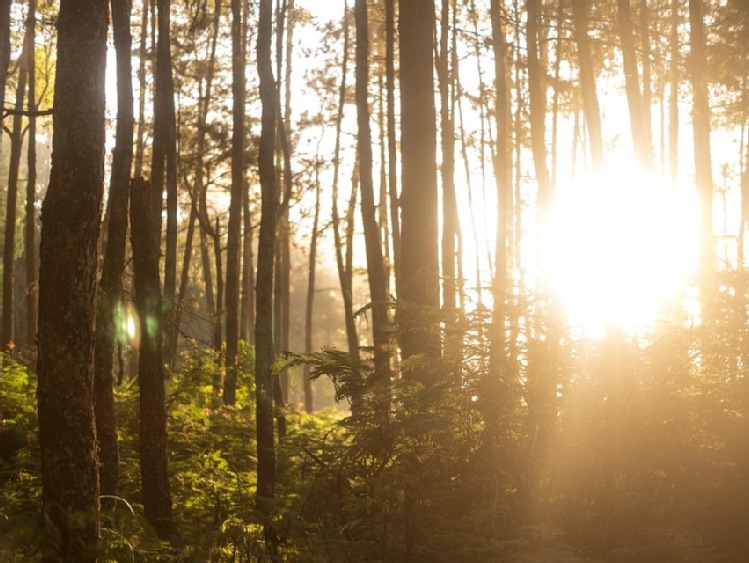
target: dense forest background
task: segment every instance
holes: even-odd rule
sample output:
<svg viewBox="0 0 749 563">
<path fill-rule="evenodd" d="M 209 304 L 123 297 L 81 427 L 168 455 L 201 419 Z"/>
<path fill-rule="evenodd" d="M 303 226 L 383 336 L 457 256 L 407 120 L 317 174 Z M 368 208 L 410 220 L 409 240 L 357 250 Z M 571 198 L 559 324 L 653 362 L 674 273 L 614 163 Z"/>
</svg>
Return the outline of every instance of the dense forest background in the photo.
<svg viewBox="0 0 749 563">
<path fill-rule="evenodd" d="M 749 221 L 749 3 L 745 0 L 347 0 L 110 0 L 0 0 L 0 168 L 3 220 L 0 405 L 0 561 L 749 561 L 749 280 L 745 239 Z"/>
</svg>

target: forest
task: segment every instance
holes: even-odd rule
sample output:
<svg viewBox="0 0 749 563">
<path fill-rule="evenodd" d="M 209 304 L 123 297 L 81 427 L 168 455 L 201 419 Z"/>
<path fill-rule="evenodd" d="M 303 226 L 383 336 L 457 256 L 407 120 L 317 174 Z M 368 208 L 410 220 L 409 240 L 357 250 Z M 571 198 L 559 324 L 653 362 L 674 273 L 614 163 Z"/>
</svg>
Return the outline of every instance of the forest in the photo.
<svg viewBox="0 0 749 563">
<path fill-rule="evenodd" d="M 749 269 L 749 0 L 0 0 L 0 209 L 2 277 L 0 319 L 0 562 L 211 562 L 749 562 Z"/>
</svg>

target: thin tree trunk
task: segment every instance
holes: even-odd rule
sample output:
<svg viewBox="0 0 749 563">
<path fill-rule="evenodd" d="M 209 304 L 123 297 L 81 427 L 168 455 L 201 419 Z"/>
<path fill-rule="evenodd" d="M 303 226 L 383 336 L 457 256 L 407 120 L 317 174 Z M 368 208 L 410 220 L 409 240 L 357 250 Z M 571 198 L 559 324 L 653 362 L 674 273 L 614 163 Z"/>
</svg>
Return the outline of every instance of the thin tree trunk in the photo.
<svg viewBox="0 0 749 563">
<path fill-rule="evenodd" d="M 400 218 L 398 196 L 397 147 L 395 116 L 396 111 L 395 94 L 395 0 L 385 0 L 386 50 L 385 64 L 386 68 L 387 114 L 388 160 L 388 184 L 391 220 L 391 233 L 393 249 L 393 267 L 395 280 L 396 294 L 398 294 L 398 288 L 400 253 Z"/>
<path fill-rule="evenodd" d="M 589 135 L 591 156 L 594 172 L 600 173 L 604 166 L 604 154 L 599 104 L 596 91 L 595 74 L 590 49 L 590 41 L 588 35 L 588 27 L 587 0 L 572 0 L 572 5 L 574 17 L 574 34 L 577 46 L 580 71 L 580 84 L 586 123 Z"/>
<path fill-rule="evenodd" d="M 678 148 L 679 126 L 679 111 L 678 107 L 679 97 L 680 72 L 679 67 L 680 62 L 679 19 L 679 10 L 680 0 L 673 0 L 671 6 L 670 54 L 670 77 L 669 100 L 669 157 L 671 188 L 675 189 L 678 178 Z"/>
<path fill-rule="evenodd" d="M 243 237 L 242 264 L 243 268 L 242 281 L 242 294 L 240 328 L 241 338 L 253 345 L 254 343 L 255 307 L 255 269 L 253 255 L 253 233 L 251 220 L 250 197 L 249 190 L 246 190 L 244 195 L 243 208 Z"/>
<path fill-rule="evenodd" d="M 355 7 L 356 35 L 356 98 L 358 131 L 357 144 L 361 198 L 361 214 L 364 231 L 370 296 L 372 301 L 372 330 L 374 349 L 374 365 L 379 384 L 386 383 L 389 378 L 389 349 L 387 332 L 388 316 L 387 284 L 385 279 L 381 240 L 375 210 L 374 186 L 372 171 L 372 144 L 369 105 L 367 92 L 369 79 L 369 39 L 367 5 L 366 0 L 356 0 Z"/>
<path fill-rule="evenodd" d="M 136 179 L 131 184 L 130 199 L 131 243 L 133 255 L 135 303 L 140 323 L 139 369 L 140 425 L 140 463 L 143 503 L 145 516 L 160 538 L 168 538 L 175 534 L 168 470 L 167 431 L 167 417 L 165 401 L 165 381 L 162 348 L 161 309 L 161 295 L 159 273 L 160 239 L 160 221 L 155 221 L 151 207 L 157 199 L 150 193 L 153 188 L 147 181 Z"/>
<path fill-rule="evenodd" d="M 97 252 L 103 194 L 105 139 L 105 79 L 108 6 L 105 2 L 82 3 L 62 0 L 57 21 L 58 37 L 55 88 L 53 148 L 51 177 L 43 205 L 43 218 L 40 248 L 40 274 L 37 388 L 40 447 L 41 451 L 43 520 L 49 544 L 56 546 L 55 553 L 44 553 L 43 562 L 93 562 L 97 560 L 99 496 L 94 411 L 93 361 Z"/>
<path fill-rule="evenodd" d="M 344 35 L 343 58 L 341 65 L 341 81 L 339 93 L 338 110 L 336 120 L 336 132 L 333 164 L 334 168 L 332 192 L 332 225 L 337 266 L 344 305 L 344 316 L 349 354 L 359 356 L 359 341 L 353 314 L 352 281 L 352 270 L 349 263 L 345 259 L 342 251 L 343 243 L 341 239 L 338 203 L 340 168 L 341 127 L 344 114 L 345 103 L 349 38 L 349 30 L 347 14 L 348 10 L 347 2 L 344 0 L 344 15 L 343 19 Z M 355 191 L 352 191 L 350 207 L 356 203 Z M 347 225 L 352 226 L 354 217 L 349 213 Z"/>
<path fill-rule="evenodd" d="M 139 177 L 142 175 L 145 144 L 145 134 L 146 130 L 145 113 L 147 87 L 146 82 L 146 72 L 148 25 L 149 15 L 149 0 L 143 0 L 142 5 L 139 52 L 138 85 L 138 130 L 135 148 L 134 167 L 134 177 Z"/>
<path fill-rule="evenodd" d="M 26 199 L 25 235 L 26 275 L 26 309 L 27 323 L 26 346 L 33 347 L 36 339 L 38 307 L 38 265 L 36 243 L 36 206 L 37 160 L 36 149 L 37 137 L 36 114 L 37 109 L 36 96 L 36 79 L 35 48 L 30 48 L 28 54 L 28 107 L 29 111 L 28 124 L 27 180 Z M 29 0 L 27 27 L 28 44 L 35 45 L 36 29 L 36 0 Z"/>
<path fill-rule="evenodd" d="M 118 493 L 118 465 L 117 432 L 114 408 L 113 385 L 113 355 L 116 338 L 124 269 L 127 237 L 130 173 L 133 157 L 133 136 L 134 130 L 130 17 L 130 5 L 126 0 L 112 0 L 111 5 L 114 38 L 117 57 L 117 82 L 118 104 L 116 141 L 113 156 L 108 205 L 109 215 L 107 239 L 97 300 L 95 367 L 95 407 L 97 434 L 100 456 L 99 475 L 103 506 L 109 508 L 114 507 L 114 498 Z"/>
<path fill-rule="evenodd" d="M 232 22 L 232 73 L 233 119 L 231 178 L 231 198 L 229 210 L 227 249 L 226 293 L 226 363 L 227 369 L 223 397 L 225 403 L 231 405 L 236 402 L 236 393 L 237 371 L 239 367 L 239 322 L 241 254 L 240 250 L 243 200 L 245 196 L 246 188 L 244 173 L 245 63 L 243 32 L 242 0 L 231 0 Z"/>
<path fill-rule="evenodd" d="M 692 117 L 693 121 L 694 143 L 695 181 L 699 200 L 701 220 L 701 250 L 700 267 L 704 283 L 707 275 L 712 271 L 714 259 L 712 220 L 712 210 L 713 188 L 710 134 L 710 112 L 707 83 L 705 79 L 707 71 L 707 63 L 703 14 L 703 3 L 698 0 L 689 0 L 690 48 L 690 76 L 693 93 Z"/>
<path fill-rule="evenodd" d="M 443 208 L 441 249 L 442 253 L 442 305 L 449 315 L 453 314 L 457 306 L 456 259 L 458 232 L 458 219 L 455 189 L 455 130 L 454 119 L 451 113 L 451 87 L 454 88 L 454 75 L 450 68 L 448 41 L 450 34 L 450 0 L 442 0 L 441 7 L 440 46 L 437 68 L 439 81 L 441 138 L 442 165 L 441 167 Z M 449 317 L 456 321 L 457 317 Z M 460 350 L 453 350 L 455 354 Z"/>
<path fill-rule="evenodd" d="M 265 515 L 264 528 L 266 544 L 272 558 L 277 552 L 278 540 L 270 518 L 275 488 L 275 448 L 273 426 L 272 366 L 273 360 L 273 329 L 272 324 L 273 274 L 277 203 L 276 177 L 274 162 L 275 133 L 278 101 L 271 61 L 272 23 L 272 0 L 260 0 L 258 18 L 257 61 L 262 108 L 261 131 L 258 162 L 262 194 L 261 221 L 258 248 L 257 284 L 256 359 L 257 437 L 257 506 Z"/>
<path fill-rule="evenodd" d="M 29 51 L 33 51 L 33 46 L 29 42 L 28 27 L 19 61 L 19 73 L 15 103 L 16 113 L 13 118 L 11 137 L 11 145 L 6 202 L 6 217 L 3 252 L 3 281 L 2 304 L 2 320 L 0 328 L 0 341 L 2 349 L 10 354 L 15 346 L 15 260 L 18 181 L 23 141 L 23 107 L 28 73 Z"/>
<path fill-rule="evenodd" d="M 630 0 L 618 0 L 618 22 L 622 48 L 623 65 L 625 77 L 625 85 L 629 110 L 631 134 L 638 163 L 642 169 L 648 171 L 653 169 L 653 160 L 650 131 L 647 127 L 644 110 L 642 93 L 640 89 L 638 67 L 633 35 Z"/>
<path fill-rule="evenodd" d="M 487 432 L 494 442 L 499 433 L 498 423 L 500 419 L 498 415 L 500 404 L 509 404 L 511 385 L 509 385 L 511 377 L 507 369 L 507 358 L 508 344 L 506 334 L 508 287 L 508 233 L 512 202 L 511 151 L 511 136 L 508 122 L 509 108 L 506 61 L 507 57 L 507 46 L 504 29 L 504 14 L 502 14 L 499 0 L 492 0 L 491 11 L 492 35 L 494 55 L 496 84 L 496 100 L 495 115 L 497 134 L 497 146 L 494 159 L 494 165 L 498 205 L 496 223 L 497 227 L 495 253 L 495 270 L 493 278 L 493 291 L 494 305 L 490 347 L 490 370 L 486 400 L 490 416 L 487 416 Z"/>
<path fill-rule="evenodd" d="M 309 254 L 308 275 L 308 282 L 305 315 L 305 353 L 311 354 L 313 346 L 314 301 L 316 285 L 317 246 L 321 201 L 320 203 L 321 186 L 319 178 L 320 161 L 316 158 L 315 165 L 315 207 Z M 306 363 L 303 367 L 303 385 L 305 410 L 310 413 L 314 410 L 312 385 L 309 377 L 310 373 L 310 366 Z"/>
</svg>

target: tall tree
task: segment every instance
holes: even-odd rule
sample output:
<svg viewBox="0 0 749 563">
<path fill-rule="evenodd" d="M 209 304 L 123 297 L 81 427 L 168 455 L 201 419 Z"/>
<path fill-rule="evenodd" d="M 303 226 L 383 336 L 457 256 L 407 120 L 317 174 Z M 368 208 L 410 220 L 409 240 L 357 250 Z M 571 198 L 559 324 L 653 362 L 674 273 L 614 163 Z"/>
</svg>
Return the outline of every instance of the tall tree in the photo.
<svg viewBox="0 0 749 563">
<path fill-rule="evenodd" d="M 172 357 L 171 351 L 177 346 L 177 332 L 174 321 L 174 305 L 176 294 L 177 233 L 177 177 L 176 120 L 174 98 L 174 86 L 170 42 L 171 0 L 157 0 L 157 12 L 158 32 L 156 62 L 156 90 L 154 98 L 154 130 L 151 181 L 153 188 L 150 193 L 155 200 L 150 212 L 158 215 L 160 224 L 162 194 L 166 186 L 166 245 L 164 267 L 164 282 L 163 303 L 164 327 L 166 331 L 167 359 Z"/>
<path fill-rule="evenodd" d="M 151 194 L 152 187 L 150 183 L 139 178 L 131 182 L 130 197 L 131 243 L 133 254 L 135 302 L 140 324 L 140 336 L 138 381 L 140 389 L 140 463 L 143 505 L 146 518 L 161 538 L 168 538 L 175 533 L 168 472 L 165 384 L 162 345 L 162 317 L 159 269 L 161 218 L 156 219 L 151 207 L 158 199 Z"/>
<path fill-rule="evenodd" d="M 224 402 L 230 405 L 236 402 L 236 386 L 239 357 L 239 329 L 241 250 L 242 211 L 246 188 L 244 173 L 245 63 L 244 44 L 243 5 L 242 0 L 231 0 L 232 24 L 232 73 L 233 119 L 231 177 L 231 196 L 229 212 L 226 277 L 226 363 L 227 370 L 223 395 Z"/>
<path fill-rule="evenodd" d="M 450 28 L 451 4 L 450 0 L 442 0 L 441 5 L 439 52 L 437 67 L 439 80 L 441 145 L 442 163 L 441 168 L 442 190 L 442 237 L 441 246 L 442 262 L 443 308 L 452 314 L 457 305 L 457 266 L 456 262 L 459 231 L 458 215 L 455 188 L 455 127 L 452 108 L 454 98 L 453 93 L 455 77 L 450 65 Z"/>
<path fill-rule="evenodd" d="M 273 280 L 276 219 L 278 205 L 274 159 L 274 151 L 278 100 L 271 59 L 271 48 L 273 28 L 273 17 L 272 0 L 260 0 L 258 18 L 257 61 L 262 109 L 259 154 L 259 172 L 262 195 L 261 217 L 258 250 L 256 301 L 257 305 L 256 336 L 256 358 L 255 367 L 256 379 L 258 460 L 257 465 L 257 504 L 266 514 L 264 525 L 266 543 L 273 554 L 277 550 L 277 540 L 270 518 L 270 509 L 275 489 L 275 450 L 273 422 L 273 399 L 272 376 L 273 350 Z"/>
<path fill-rule="evenodd" d="M 134 128 L 130 18 L 130 3 L 126 0 L 111 0 L 111 6 L 113 31 L 117 60 L 117 94 L 118 100 L 116 142 L 113 155 L 108 204 L 109 218 L 105 252 L 97 300 L 95 368 L 96 421 L 100 458 L 99 474 L 101 494 L 107 496 L 101 504 L 112 506 L 118 487 L 118 464 L 117 433 L 114 408 L 113 385 L 113 356 L 122 288 L 122 277 L 125 265 L 130 175 L 133 157 L 133 140 Z"/>
<path fill-rule="evenodd" d="M 321 201 L 321 183 L 319 178 L 320 162 L 318 157 L 315 162 L 315 206 L 308 261 L 308 282 L 305 313 L 305 353 L 312 354 L 313 342 L 314 302 L 316 287 L 317 248 Z M 310 412 L 314 411 L 312 383 L 309 377 L 310 373 L 310 366 L 306 363 L 303 367 L 303 386 L 305 411 Z"/>
<path fill-rule="evenodd" d="M 333 168 L 332 204 L 331 215 L 336 260 L 344 307 L 344 317 L 349 355 L 359 355 L 359 341 L 353 311 L 352 266 L 350 256 L 351 245 L 347 244 L 345 258 L 343 252 L 343 243 L 341 236 L 338 203 L 340 172 L 341 131 L 344 113 L 347 89 L 346 82 L 347 77 L 349 41 L 348 8 L 347 1 L 344 2 L 343 33 L 344 31 L 343 58 L 341 65 L 341 82 L 339 88 Z M 348 213 L 347 218 L 347 230 L 352 229 L 354 220 L 353 213 Z M 357 189 L 353 188 L 349 208 L 355 207 Z"/>
<path fill-rule="evenodd" d="M 604 154 L 600 114 L 595 78 L 595 71 L 593 65 L 588 34 L 588 0 L 572 0 L 572 4 L 574 19 L 574 35 L 577 47 L 580 77 L 580 85 L 584 111 L 588 132 L 593 169 L 596 173 L 601 171 L 604 165 Z"/>
<path fill-rule="evenodd" d="M 18 183 L 23 141 L 23 108 L 26 91 L 29 63 L 29 52 L 33 57 L 34 46 L 30 42 L 31 37 L 27 26 L 24 40 L 23 49 L 19 59 L 18 70 L 18 79 L 16 87 L 15 110 L 10 138 L 11 145 L 6 202 L 6 217 L 4 237 L 3 258 L 2 321 L 0 327 L 0 341 L 2 345 L 2 349 L 8 351 L 13 349 L 15 337 L 15 294 L 16 228 Z"/>
<path fill-rule="evenodd" d="M 640 86 L 639 74 L 632 22 L 630 0 L 617 0 L 619 33 L 621 40 L 625 84 L 630 118 L 630 126 L 634 148 L 638 163 L 643 170 L 653 170 L 651 138 L 643 96 Z"/>
<path fill-rule="evenodd" d="M 38 264 L 36 242 L 36 217 L 37 149 L 37 125 L 36 114 L 37 108 L 36 95 L 36 72 L 35 55 L 37 7 L 36 0 L 29 0 L 28 13 L 26 25 L 26 34 L 30 47 L 28 55 L 28 137 L 27 160 L 27 180 L 25 214 L 25 239 L 24 243 L 26 262 L 26 309 L 27 329 L 25 342 L 27 346 L 33 346 L 36 338 L 38 307 Z"/>
<path fill-rule="evenodd" d="M 705 77 L 707 61 L 703 15 L 703 2 L 696 0 L 689 0 L 690 52 L 690 79 L 692 87 L 693 99 L 692 113 L 694 142 L 695 181 L 699 200 L 701 221 L 701 269 L 704 277 L 712 270 L 714 258 L 712 216 L 713 185 L 710 134 L 711 130 L 708 86 Z"/>
<path fill-rule="evenodd" d="M 434 44 L 433 33 L 435 24 L 434 3 L 427 0 L 413 0 L 399 3 L 401 114 L 402 185 L 401 192 L 401 254 L 399 299 L 404 303 L 398 312 L 402 333 L 400 341 L 403 359 L 419 354 L 439 355 L 439 336 L 435 326 L 425 322 L 420 308 L 432 308 L 436 310 L 439 306 L 439 281 L 436 150 L 436 117 L 433 74 L 434 62 Z M 417 380 L 428 382 L 430 376 L 427 370 L 417 368 L 411 375 Z"/>
<path fill-rule="evenodd" d="M 108 6 L 106 2 L 62 0 L 57 21 L 58 36 L 55 90 L 52 168 L 49 186 L 42 206 L 43 216 L 40 249 L 40 279 L 38 346 L 38 411 L 42 469 L 42 492 L 45 532 L 56 553 L 45 555 L 44 561 L 84 562 L 97 560 L 99 494 L 94 414 L 93 375 L 94 333 L 97 251 L 103 194 L 105 139 L 105 79 Z"/>
<path fill-rule="evenodd" d="M 355 7 L 356 35 L 356 98 L 358 133 L 357 140 L 357 150 L 361 197 L 361 213 L 364 230 L 368 277 L 372 307 L 372 327 L 375 368 L 379 381 L 387 380 L 389 369 L 389 358 L 387 329 L 388 317 L 387 282 L 385 275 L 380 234 L 376 218 L 373 175 L 372 170 L 372 143 L 368 97 L 369 67 L 369 38 L 367 4 L 367 0 L 356 0 Z"/>
</svg>

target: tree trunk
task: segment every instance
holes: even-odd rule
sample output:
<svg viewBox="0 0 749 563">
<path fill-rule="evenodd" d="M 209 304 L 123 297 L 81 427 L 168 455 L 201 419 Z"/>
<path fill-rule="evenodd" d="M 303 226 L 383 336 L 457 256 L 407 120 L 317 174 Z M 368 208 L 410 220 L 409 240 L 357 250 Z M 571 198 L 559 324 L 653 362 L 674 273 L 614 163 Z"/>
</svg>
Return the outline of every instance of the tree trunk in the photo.
<svg viewBox="0 0 749 563">
<path fill-rule="evenodd" d="M 177 184 L 176 123 L 170 42 L 170 8 L 171 0 L 157 0 L 158 34 L 156 70 L 156 92 L 154 98 L 154 112 L 155 116 L 151 181 L 153 188 L 151 196 L 160 204 L 152 207 L 151 212 L 160 216 L 162 196 L 164 188 L 164 174 L 166 168 L 166 214 L 167 218 L 166 231 L 166 246 L 164 266 L 163 319 L 166 332 L 166 358 L 171 359 L 173 350 L 177 344 L 177 331 L 174 325 L 174 304 L 176 292 L 177 232 Z"/>
<path fill-rule="evenodd" d="M 596 91 L 595 74 L 590 49 L 590 43 L 588 35 L 588 29 L 587 0 L 572 0 L 574 19 L 574 33 L 578 54 L 580 77 L 580 84 L 584 110 L 589 139 L 592 163 L 594 172 L 600 173 L 604 166 L 604 154 L 599 104 Z"/>
<path fill-rule="evenodd" d="M 344 33 L 343 60 L 341 66 L 341 82 L 339 91 L 338 110 L 336 120 L 336 135 L 333 164 L 332 209 L 332 225 L 337 266 L 344 305 L 344 316 L 349 354 L 359 356 L 359 341 L 353 314 L 352 281 L 352 269 L 349 261 L 345 260 L 342 249 L 344 244 L 341 238 L 338 204 L 340 169 L 341 129 L 345 106 L 349 35 L 347 16 L 348 9 L 347 2 L 344 2 L 344 15 L 342 24 Z M 356 203 L 355 191 L 352 191 L 350 207 Z M 352 225 L 353 217 L 350 213 L 348 225 Z"/>
<path fill-rule="evenodd" d="M 29 42 L 30 37 L 27 29 L 22 52 L 19 59 L 19 74 L 16 92 L 15 106 L 16 112 L 13 118 L 12 132 L 10 137 L 11 145 L 6 202 L 6 216 L 3 251 L 3 281 L 2 304 L 2 320 L 0 328 L 0 342 L 4 351 L 11 353 L 15 345 L 15 259 L 18 181 L 23 141 L 23 118 L 22 114 L 28 73 L 29 52 L 33 52 L 33 46 Z"/>
<path fill-rule="evenodd" d="M 680 70 L 679 12 L 680 0 L 672 0 L 671 10 L 670 51 L 670 63 L 669 110 L 669 157 L 671 188 L 675 189 L 678 178 L 678 148 L 679 126 L 679 111 L 678 107 L 679 99 Z"/>
<path fill-rule="evenodd" d="M 625 85 L 629 110 L 631 134 L 638 163 L 642 170 L 649 171 L 653 169 L 653 159 L 650 132 L 646 124 L 642 93 L 640 89 L 638 67 L 632 25 L 630 0 L 618 0 L 618 16 L 619 30 L 622 46 L 623 65 L 625 77 Z"/>
<path fill-rule="evenodd" d="M 320 161 L 316 157 L 315 166 L 315 208 L 308 260 L 308 282 L 305 315 L 305 354 L 311 354 L 313 347 L 313 319 L 316 284 L 317 246 L 321 201 L 320 203 L 321 186 L 319 178 Z M 303 386 L 305 411 L 310 412 L 314 411 L 312 385 L 309 377 L 310 371 L 309 363 L 303 365 Z"/>
<path fill-rule="evenodd" d="M 398 294 L 398 286 L 399 270 L 398 265 L 400 261 L 400 217 L 398 199 L 397 144 L 395 118 L 396 111 L 395 96 L 395 0 L 385 0 L 386 50 L 385 65 L 386 69 L 387 109 L 388 168 L 388 186 L 391 221 L 391 231 L 393 250 L 393 267 L 395 280 L 396 294 Z"/>
<path fill-rule="evenodd" d="M 453 322 L 458 319 L 454 315 L 457 304 L 456 294 L 458 290 L 456 275 L 457 269 L 456 260 L 459 225 L 455 189 L 455 130 L 454 119 L 451 113 L 451 87 L 454 87 L 454 74 L 450 68 L 449 54 L 450 0 L 441 0 L 440 48 L 437 67 L 439 80 L 441 140 L 442 164 L 441 168 L 443 203 L 441 252 L 442 250 L 442 305 Z M 459 354 L 459 350 L 452 350 L 454 354 Z M 452 345 L 460 344 L 453 339 Z"/>
<path fill-rule="evenodd" d="M 50 182 L 43 205 L 43 224 L 41 237 L 38 351 L 38 408 L 42 471 L 42 498 L 47 542 L 56 552 L 44 556 L 43 561 L 96 562 L 99 500 L 94 412 L 93 379 L 94 330 L 97 252 L 103 194 L 105 135 L 105 78 L 108 5 L 102 1 L 85 3 L 62 0 L 57 25 L 58 32 L 52 167 Z"/>
<path fill-rule="evenodd" d="M 26 312 L 27 322 L 26 345 L 34 348 L 37 332 L 38 298 L 38 264 L 36 242 L 36 199 L 37 167 L 36 145 L 37 139 L 36 114 L 37 109 L 36 96 L 36 79 L 35 48 L 30 48 L 28 54 L 28 107 L 29 111 L 28 124 L 27 185 L 26 193 L 25 242 L 24 242 L 26 261 Z M 35 45 L 36 29 L 36 0 L 29 0 L 26 34 L 30 45 Z"/>
<path fill-rule="evenodd" d="M 257 505 L 266 516 L 264 526 L 266 544 L 272 557 L 276 554 L 278 542 L 270 517 L 275 487 L 275 448 L 273 426 L 273 394 L 272 385 L 273 339 L 272 314 L 274 250 L 277 206 L 278 206 L 274 160 L 275 134 L 278 101 L 272 67 L 271 48 L 273 24 L 271 0 L 260 0 L 258 19 L 257 60 L 262 108 L 261 129 L 259 152 L 259 172 L 262 194 L 262 203 L 258 255 L 256 299 L 257 305 L 256 338 L 256 363 L 257 435 Z"/>
<path fill-rule="evenodd" d="M 703 12 L 703 3 L 698 0 L 689 0 L 690 46 L 690 76 L 693 93 L 693 106 L 692 111 L 694 142 L 695 181 L 699 200 L 701 221 L 701 246 L 700 267 L 704 282 L 706 277 L 712 270 L 714 263 L 714 256 L 712 224 L 712 209 L 713 189 L 710 134 L 710 111 L 706 78 L 707 66 Z"/>
<path fill-rule="evenodd" d="M 240 328 L 240 334 L 242 339 L 254 345 L 255 305 L 255 268 L 253 256 L 253 235 L 251 219 L 250 197 L 249 190 L 245 190 L 243 205 L 243 223 L 244 229 L 243 236 L 242 265 L 243 269 L 242 280 L 242 294 Z"/>
<path fill-rule="evenodd" d="M 236 386 L 239 355 L 239 323 L 241 255 L 240 250 L 243 200 L 245 196 L 244 158 L 245 78 L 245 58 L 244 54 L 242 0 L 231 0 L 232 22 L 232 68 L 233 126 L 231 156 L 231 197 L 229 211 L 226 278 L 226 377 L 224 384 L 223 400 L 226 404 L 233 405 L 236 400 Z"/>
<path fill-rule="evenodd" d="M 432 357 L 440 355 L 440 347 L 437 323 L 423 318 L 424 312 L 419 309 L 436 311 L 439 307 L 439 280 L 436 153 L 436 116 L 434 99 L 433 60 L 434 3 L 427 0 L 413 0 L 399 3 L 401 111 L 402 186 L 401 199 L 401 285 L 399 298 L 404 302 L 398 313 L 402 332 L 400 343 L 403 359 L 422 353 Z M 427 383 L 435 377 L 425 369 L 417 368 L 408 374 L 416 380 Z"/>
<path fill-rule="evenodd" d="M 134 129 L 130 19 L 130 4 L 125 0 L 112 0 L 111 7 L 115 46 L 117 53 L 117 80 L 118 102 L 116 141 L 113 156 L 108 205 L 109 215 L 107 239 L 97 300 L 95 368 L 95 409 L 100 462 L 99 475 L 101 494 L 109 497 L 102 500 L 102 506 L 112 508 L 118 491 L 118 465 L 117 432 L 114 408 L 113 385 L 113 355 L 118 323 L 118 315 L 125 261 L 128 215 L 130 172 L 133 156 L 133 137 Z"/>
<path fill-rule="evenodd" d="M 504 29 L 504 16 L 501 12 L 499 0 L 492 0 L 491 15 L 496 84 L 496 100 L 495 115 L 497 134 L 497 145 L 494 162 L 497 196 L 497 228 L 495 252 L 495 270 L 493 278 L 493 327 L 491 331 L 489 385 L 486 391 L 487 412 L 491 413 L 487 418 L 487 433 L 495 440 L 499 433 L 498 425 L 501 404 L 508 404 L 511 377 L 507 369 L 508 350 L 506 332 L 508 288 L 508 232 L 512 201 L 511 156 L 511 136 L 508 124 L 509 108 L 506 61 L 507 61 L 507 46 Z M 501 381 L 506 383 L 503 387 Z"/>
<path fill-rule="evenodd" d="M 148 34 L 149 8 L 149 0 L 143 0 L 141 4 L 141 18 L 139 52 L 138 85 L 138 131 L 135 145 L 134 166 L 134 177 L 140 177 L 142 173 L 145 148 L 145 135 L 147 127 L 145 121 L 146 93 L 148 89 L 146 83 L 147 40 Z"/>
<path fill-rule="evenodd" d="M 372 305 L 372 329 L 374 349 L 374 365 L 378 384 L 387 383 L 389 376 L 389 353 L 387 328 L 388 322 L 388 310 L 387 285 L 385 276 L 380 235 L 375 212 L 374 185 L 372 171 L 372 145 L 368 96 L 369 68 L 368 57 L 369 45 L 367 4 L 366 0 L 356 0 L 355 7 L 356 33 L 356 98 L 358 131 L 357 142 L 361 198 L 361 213 L 365 239 L 368 278 Z"/>
<path fill-rule="evenodd" d="M 146 518 L 153 527 L 160 538 L 168 538 L 175 533 L 168 473 L 167 422 L 165 399 L 165 382 L 162 350 L 161 299 L 159 272 L 160 238 L 160 223 L 153 220 L 154 215 L 150 207 L 156 200 L 151 193 L 152 186 L 141 178 L 131 182 L 131 242 L 133 255 L 135 302 L 140 322 L 139 374 L 140 398 L 140 464 L 142 484 L 142 500 Z"/>
</svg>

